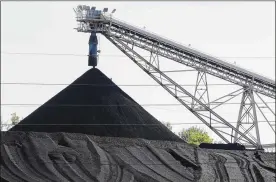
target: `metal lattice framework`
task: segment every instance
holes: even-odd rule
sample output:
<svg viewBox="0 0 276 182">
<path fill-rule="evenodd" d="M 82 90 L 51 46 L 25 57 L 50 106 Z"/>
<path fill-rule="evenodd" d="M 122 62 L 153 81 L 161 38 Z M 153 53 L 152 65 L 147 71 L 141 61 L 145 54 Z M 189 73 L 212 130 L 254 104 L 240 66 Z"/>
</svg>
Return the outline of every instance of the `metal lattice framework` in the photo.
<svg viewBox="0 0 276 182">
<path fill-rule="evenodd" d="M 275 120 L 273 125 L 267 118 L 263 109 L 269 110 L 275 117 L 275 113 L 262 98 L 263 95 L 275 100 L 275 81 L 269 79 L 236 66 L 219 60 L 202 53 L 193 50 L 156 35 L 113 18 L 112 15 L 107 15 L 101 12 L 100 16 L 93 16 L 93 12 L 85 13 L 80 9 L 76 11 L 79 27 L 76 29 L 80 32 L 97 32 L 103 35 L 120 50 L 166 90 L 176 99 L 199 119 L 204 123 L 222 139 L 227 143 L 234 142 L 238 142 L 242 143 L 248 147 L 259 148 L 263 147 L 260 140 L 260 136 L 256 111 L 258 109 L 265 119 L 275 134 Z M 193 68 L 198 71 L 196 85 L 193 93 L 189 92 L 184 86 L 182 86 L 160 70 L 160 63 L 159 56 L 163 57 L 189 67 Z M 235 84 L 241 86 L 241 88 L 224 96 L 210 102 L 207 78 L 208 74 Z M 242 93 L 242 98 L 239 115 L 237 121 L 237 125 L 233 126 L 225 119 L 214 110 Z M 147 59 L 139 54 L 138 48 L 150 52 L 150 57 Z M 261 99 L 264 106 L 260 106 L 255 102 L 253 92 Z M 255 134 L 250 133 L 254 127 Z M 271 144 L 264 147 L 275 146 L 275 144 Z"/>
</svg>

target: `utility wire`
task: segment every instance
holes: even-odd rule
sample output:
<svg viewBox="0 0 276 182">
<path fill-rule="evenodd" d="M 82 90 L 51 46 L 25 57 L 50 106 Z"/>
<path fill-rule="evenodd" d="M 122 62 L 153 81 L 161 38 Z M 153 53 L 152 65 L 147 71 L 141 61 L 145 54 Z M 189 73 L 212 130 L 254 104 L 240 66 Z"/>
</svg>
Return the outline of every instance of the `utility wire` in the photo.
<svg viewBox="0 0 276 182">
<path fill-rule="evenodd" d="M 149 124 L 145 123 L 145 124 L 138 123 L 124 124 L 120 123 L 108 124 L 100 123 L 84 124 L 80 123 L 76 124 L 19 124 L 12 124 L 4 123 L 0 125 L 7 126 L 23 125 L 30 126 L 72 126 L 79 126 L 77 125 L 86 126 L 160 126 L 160 124 Z M 205 125 L 205 123 L 201 122 L 181 122 L 179 123 L 170 123 L 170 125 L 178 125 L 195 124 L 200 124 Z M 225 124 L 223 123 L 219 123 L 213 122 L 212 125 L 213 126 L 221 124 Z M 238 122 L 227 122 L 230 123 L 235 124 Z M 260 122 L 268 122 L 266 121 L 257 121 Z M 274 121 L 267 121 L 270 122 L 276 122 Z M 161 121 L 159 122 L 163 123 L 165 122 Z M 254 124 L 253 122 L 249 124 Z M 242 123 L 245 124 L 247 123 Z"/>
<path fill-rule="evenodd" d="M 86 57 L 90 55 L 84 54 L 75 54 L 59 53 L 29 53 L 25 52 L 27 53 L 19 52 L 1 52 L 1 54 L 16 55 L 35 55 L 50 56 L 84 56 Z M 99 56 L 110 57 L 127 57 L 124 55 L 119 55 L 105 54 L 101 55 L 103 54 L 99 54 Z M 145 57 L 151 57 L 147 55 L 148 56 L 142 56 Z"/>
<path fill-rule="evenodd" d="M 1 52 L 1 54 L 7 54 L 14 55 L 12 54 L 17 55 L 15 54 L 22 55 L 39 55 L 60 56 L 88 56 L 90 55 L 80 54 L 74 54 L 62 53 L 64 54 L 60 53 L 40 53 L 28 52 L 30 53 L 24 52 L 26 53 L 20 52 Z M 270 57 L 258 56 L 252 57 L 254 56 L 249 57 L 245 56 L 247 57 L 233 57 L 227 56 L 229 57 L 216 57 L 219 58 L 254 58 L 258 59 L 262 58 L 271 59 L 276 57 Z M 101 56 L 112 57 L 110 56 L 115 57 L 126 57 L 125 55 L 109 54 L 98 54 Z M 145 56 L 142 57 L 151 57 L 147 55 Z"/>
<path fill-rule="evenodd" d="M 112 84 L 76 84 L 58 83 L 41 83 L 23 82 L 1 82 L 0 84 L 5 85 L 31 85 L 46 86 L 65 85 L 70 86 L 68 85 L 81 86 L 90 86 L 113 87 L 121 86 L 128 87 L 151 87 L 162 86 L 158 84 L 120 84 L 116 85 Z M 210 84 L 209 82 L 208 86 L 219 86 L 236 85 L 231 83 L 227 84 Z M 180 84 L 180 86 L 197 86 L 194 84 Z M 163 84 L 166 85 L 174 85 L 172 84 Z M 200 86 L 206 86 L 204 85 L 197 85 Z"/>
<path fill-rule="evenodd" d="M 131 107 L 150 106 L 182 106 L 182 104 L 149 104 L 131 105 L 125 105 L 127 104 L 122 105 L 118 104 L 119 105 L 112 105 L 98 104 L 100 105 L 94 104 L 96 105 L 92 104 L 28 104 L 14 103 L 15 104 L 8 103 L 3 103 L 5 104 L 0 104 L 2 106 L 41 106 L 56 107 L 107 107 L 105 106 L 112 107 Z M 232 102 L 234 103 L 222 103 L 225 104 L 229 105 L 236 104 L 242 104 L 240 103 L 236 103 Z M 219 102 L 217 103 L 208 103 L 211 105 L 215 105 L 222 104 Z M 276 103 L 274 102 L 265 102 L 268 103 Z M 255 103 L 258 104 L 263 104 L 261 103 Z M 185 102 L 189 103 L 188 101 Z"/>
<path fill-rule="evenodd" d="M 156 106 L 182 106 L 182 104 L 148 104 L 130 105 L 119 105 L 121 104 L 116 105 L 112 105 L 98 104 L 100 105 L 94 104 L 96 105 L 92 104 L 10 104 L 6 103 L 8 104 L 3 103 L 5 104 L 0 104 L 2 106 L 40 106 L 55 107 L 108 107 L 138 107 L 143 106 L 147 107 Z M 240 103 L 236 102 L 228 103 L 222 103 L 225 105 L 229 105 L 242 104 Z M 208 103 L 211 105 L 217 105 L 221 104 L 220 102 L 218 103 Z M 275 102 L 267 102 L 265 103 L 271 104 L 275 104 Z M 185 101 L 189 104 L 192 104 L 187 101 Z M 258 104 L 263 104 L 261 103 L 255 103 Z M 251 103 L 247 104 L 250 105 L 250 104 Z"/>
<path fill-rule="evenodd" d="M 87 56 L 89 55 L 81 54 L 67 54 L 69 53 L 64 54 L 58 53 L 26 53 L 20 52 L 22 53 L 16 52 L 1 52 L 1 54 L 16 55 L 38 55 L 53 56 Z"/>
<path fill-rule="evenodd" d="M 72 126 L 70 125 L 75 126 L 80 126 L 78 125 L 83 126 L 160 126 L 160 124 L 109 124 L 97 123 L 99 124 L 95 123 L 97 124 L 2 124 L 0 125 L 7 126 L 13 126 L 17 125 L 24 126 L 22 125 L 31 126 Z M 203 123 L 169 123 L 172 125 L 177 125 L 194 124 L 202 124 L 206 125 Z M 237 123 L 235 122 L 229 122 L 232 123 Z M 217 123 L 212 124 L 214 125 Z"/>
</svg>

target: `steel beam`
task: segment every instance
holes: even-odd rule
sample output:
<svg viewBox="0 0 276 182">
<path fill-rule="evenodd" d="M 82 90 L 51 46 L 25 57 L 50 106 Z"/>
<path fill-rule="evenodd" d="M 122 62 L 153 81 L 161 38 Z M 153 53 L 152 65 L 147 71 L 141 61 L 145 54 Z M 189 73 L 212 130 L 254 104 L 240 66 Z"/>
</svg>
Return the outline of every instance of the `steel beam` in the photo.
<svg viewBox="0 0 276 182">
<path fill-rule="evenodd" d="M 152 39 L 151 37 L 128 28 L 121 24 L 115 23 L 110 19 L 99 19 L 95 20 L 85 19 L 81 19 L 78 31 L 90 33 L 91 31 L 95 31 L 101 33 L 119 49 L 133 61 L 174 97 L 212 130 L 221 138 L 226 142 L 243 141 L 245 145 L 260 148 L 261 145 L 256 108 L 259 110 L 275 134 L 275 125 L 271 124 L 262 109 L 255 101 L 253 94 L 254 93 L 259 97 L 265 105 L 265 109 L 267 109 L 275 115 L 275 113 L 258 94 L 259 93 L 274 99 L 276 93 L 275 84 L 269 84 L 260 80 L 252 75 L 245 74 L 235 69 L 235 67 L 226 67 L 198 55 L 188 53 L 176 47 L 171 46 L 158 39 Z M 184 87 L 179 85 L 165 74 L 165 72 L 160 71 L 160 66 L 159 55 L 192 68 L 198 71 L 198 77 L 194 93 L 189 93 Z M 242 93 L 247 92 L 247 99 L 251 100 L 252 104 L 247 110 L 241 110 L 242 104 L 240 107 L 240 112 L 236 128 L 233 126 L 213 110 L 229 101 Z M 241 89 L 210 102 L 207 79 L 207 74 L 214 76 L 243 87 L 245 91 L 241 92 Z M 140 48 L 150 52 L 149 60 L 144 59 L 135 49 Z M 250 128 L 244 128 L 244 113 L 252 120 Z M 200 93 L 198 86 L 201 82 L 205 86 Z M 254 128 L 258 130 L 254 137 L 250 132 Z M 228 129 L 224 132 L 222 129 Z M 216 105 L 211 108 L 214 104 Z"/>
<path fill-rule="evenodd" d="M 257 143 L 248 137 L 238 130 L 228 122 L 211 109 L 205 104 L 195 97 L 184 88 L 182 87 L 161 71 L 155 66 L 140 55 L 132 48 L 120 40 L 115 37 L 111 37 L 107 35 L 105 35 L 107 39 L 111 42 L 120 50 L 132 60 L 158 83 L 174 97 L 184 106 L 189 110 L 212 130 L 221 138 L 227 143 L 231 141 L 224 136 L 229 134 L 216 128 L 212 126 L 212 122 L 223 124 L 225 128 L 229 128 L 233 130 L 239 134 L 243 139 L 245 141 L 249 144 L 254 145 L 252 146 L 258 147 Z M 211 117 L 204 115 L 201 111 L 197 111 L 193 109 L 191 105 L 187 104 L 187 102 L 184 98 L 187 97 L 195 101 L 193 102 L 195 103 L 203 108 L 205 112 L 210 113 Z M 169 87 L 168 84 L 173 85 L 173 87 Z M 210 122 L 210 118 L 211 120 L 211 125 Z"/>
<path fill-rule="evenodd" d="M 134 35 L 129 32 L 125 32 L 117 29 L 111 28 L 110 36 L 114 36 L 124 42 L 134 44 L 138 47 L 148 51 L 151 51 L 154 46 L 156 49 L 156 53 L 161 56 L 177 62 L 193 68 L 199 71 L 205 68 L 205 72 L 212 75 L 225 80 L 244 87 L 248 87 L 252 85 L 252 89 L 257 92 L 265 95 L 272 98 L 275 98 L 275 88 L 270 87 L 266 87 L 266 86 L 259 83 L 254 83 L 254 80 L 250 80 L 244 77 L 237 72 L 232 72 L 221 67 L 217 65 L 214 65 L 201 59 L 198 57 L 187 55 L 183 52 L 179 52 L 173 49 L 165 47 L 162 43 L 155 43 L 150 41 L 145 38 Z"/>
</svg>

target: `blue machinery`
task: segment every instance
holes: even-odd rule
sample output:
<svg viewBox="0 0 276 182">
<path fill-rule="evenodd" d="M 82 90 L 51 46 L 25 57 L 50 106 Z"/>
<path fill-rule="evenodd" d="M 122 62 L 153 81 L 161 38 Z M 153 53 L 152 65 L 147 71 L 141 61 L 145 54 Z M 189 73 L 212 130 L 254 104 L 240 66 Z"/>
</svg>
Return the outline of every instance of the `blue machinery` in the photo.
<svg viewBox="0 0 276 182">
<path fill-rule="evenodd" d="M 89 65 L 94 67 L 97 66 L 97 42 L 96 33 L 100 33 L 105 37 L 144 71 L 174 97 L 181 104 L 192 113 L 226 143 L 240 143 L 249 148 L 255 148 L 259 149 L 264 148 L 275 147 L 275 142 L 270 144 L 265 144 L 261 142 L 261 134 L 259 128 L 259 124 L 267 124 L 275 138 L 275 98 L 276 90 L 275 81 L 219 59 L 182 45 L 170 40 L 154 34 L 143 29 L 129 24 L 112 17 L 115 10 L 113 10 L 111 14 L 107 13 L 108 9 L 106 8 L 101 11 L 93 7 L 79 5 L 75 10 L 78 26 L 76 29 L 78 32 L 91 33 L 89 44 Z M 175 80 L 168 76 L 166 71 L 162 71 L 160 65 L 162 62 L 158 57 L 163 57 L 193 69 L 198 72 L 197 79 L 193 92 L 189 91 L 188 86 L 178 84 Z M 238 90 L 213 99 L 209 95 L 210 90 L 208 88 L 207 75 L 211 75 L 241 87 Z M 237 109 L 239 112 L 235 124 L 233 124 L 223 117 L 217 109 L 229 103 L 229 101 L 238 96 L 242 96 L 240 105 Z M 149 58 L 142 56 L 138 51 L 142 49 L 150 54 Z M 274 107 L 269 105 L 267 99 L 273 99 Z M 273 119 L 269 120 L 268 112 Z"/>
<path fill-rule="evenodd" d="M 100 20 L 102 11 L 100 10 L 96 10 L 96 8 L 83 5 L 84 6 L 79 5 L 76 10 L 75 8 L 74 10 L 77 15 L 77 21 L 81 22 L 80 23 L 79 26 L 83 29 L 94 29 L 96 28 L 92 25 L 94 24 L 83 24 L 83 19 L 87 19 L 95 21 Z M 93 68 L 97 66 L 98 60 L 98 41 L 96 33 L 100 33 L 99 31 L 95 30 L 96 31 L 91 31 L 91 34 L 89 40 L 89 49 L 88 62 L 88 66 L 93 66 Z M 107 11 L 105 8 L 104 11 Z"/>
<path fill-rule="evenodd" d="M 98 62 L 98 57 L 97 53 L 98 53 L 97 47 L 98 45 L 98 41 L 97 36 L 95 32 L 92 32 L 89 39 L 89 49 L 88 64 L 90 66 L 96 67 Z"/>
</svg>

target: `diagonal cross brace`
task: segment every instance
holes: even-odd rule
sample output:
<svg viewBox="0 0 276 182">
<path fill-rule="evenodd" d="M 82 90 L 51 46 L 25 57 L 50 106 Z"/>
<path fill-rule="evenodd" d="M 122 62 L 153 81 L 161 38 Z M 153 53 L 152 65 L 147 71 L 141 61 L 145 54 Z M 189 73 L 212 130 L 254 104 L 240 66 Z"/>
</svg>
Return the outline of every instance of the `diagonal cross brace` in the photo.
<svg viewBox="0 0 276 182">
<path fill-rule="evenodd" d="M 178 84 L 175 82 L 165 74 L 146 60 L 131 48 L 120 40 L 114 37 L 111 37 L 106 34 L 104 34 L 106 38 L 110 41 L 119 49 L 132 60 L 141 68 L 148 74 L 158 83 L 172 95 L 184 106 L 189 110 L 204 123 L 220 137 L 225 141 L 225 142 L 230 143 L 221 133 L 214 128 L 207 122 L 201 116 L 182 100 L 176 96 L 174 92 L 173 92 L 163 84 L 150 72 L 141 64 L 135 59 L 138 58 L 144 63 L 155 71 L 157 72 L 165 78 L 170 82 L 177 88 L 180 90 L 199 104 L 216 117 L 224 124 L 240 135 L 250 143 L 258 148 L 258 144 L 242 133 L 211 109 L 196 98 L 186 90 Z M 129 54 L 132 53 L 133 55 Z"/>
</svg>

